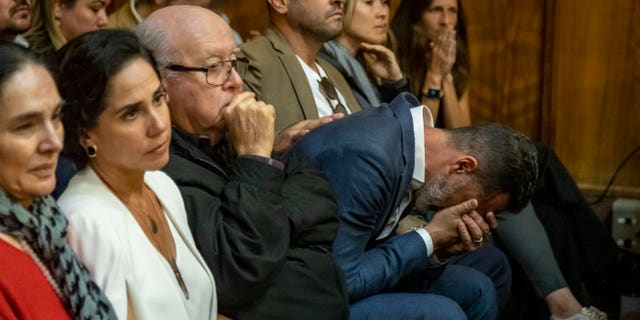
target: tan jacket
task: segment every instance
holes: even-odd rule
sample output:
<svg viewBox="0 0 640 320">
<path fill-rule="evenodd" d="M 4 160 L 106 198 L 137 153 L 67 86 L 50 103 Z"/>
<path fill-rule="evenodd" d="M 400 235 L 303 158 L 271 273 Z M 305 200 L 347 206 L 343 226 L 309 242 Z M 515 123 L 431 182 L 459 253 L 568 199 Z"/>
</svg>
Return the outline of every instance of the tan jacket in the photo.
<svg viewBox="0 0 640 320">
<path fill-rule="evenodd" d="M 273 105 L 276 111 L 276 131 L 306 119 L 318 119 L 318 111 L 306 76 L 295 55 L 282 35 L 273 25 L 265 31 L 264 35 L 242 45 L 242 55 L 250 60 L 250 64 L 244 76 L 244 86 L 246 90 L 255 92 L 257 99 Z M 346 81 L 337 69 L 323 59 L 318 58 L 317 62 L 325 71 L 327 75 L 343 96 L 351 112 L 362 110 Z"/>
</svg>

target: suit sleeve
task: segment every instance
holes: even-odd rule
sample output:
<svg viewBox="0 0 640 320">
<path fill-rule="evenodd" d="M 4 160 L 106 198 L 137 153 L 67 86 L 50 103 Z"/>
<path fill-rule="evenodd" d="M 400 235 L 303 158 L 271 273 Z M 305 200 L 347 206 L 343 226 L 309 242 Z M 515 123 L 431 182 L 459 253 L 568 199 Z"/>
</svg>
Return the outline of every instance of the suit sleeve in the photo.
<svg viewBox="0 0 640 320">
<path fill-rule="evenodd" d="M 345 274 L 351 302 L 382 292 L 393 287 L 405 276 L 416 271 L 427 270 L 427 251 L 422 239 L 415 231 L 390 238 L 383 242 L 373 246 L 377 230 L 375 226 L 384 225 L 388 219 L 396 194 L 405 190 L 398 190 L 400 179 L 388 162 L 370 153 L 338 150 L 321 156 L 322 165 L 337 195 L 340 211 L 340 222 L 333 249 L 337 262 Z"/>
<path fill-rule="evenodd" d="M 202 255 L 215 277 L 219 306 L 224 307 L 234 307 L 246 305 L 259 297 L 268 287 L 285 261 L 290 241 L 290 229 L 287 212 L 283 207 L 282 191 L 284 180 L 284 171 L 251 159 L 238 158 L 231 170 L 227 181 L 208 170 L 188 170 L 194 166 L 188 161 L 170 163 L 165 169 L 178 185 L 184 199 L 193 236 Z M 181 170 L 181 175 L 171 174 L 171 170 Z"/>
</svg>

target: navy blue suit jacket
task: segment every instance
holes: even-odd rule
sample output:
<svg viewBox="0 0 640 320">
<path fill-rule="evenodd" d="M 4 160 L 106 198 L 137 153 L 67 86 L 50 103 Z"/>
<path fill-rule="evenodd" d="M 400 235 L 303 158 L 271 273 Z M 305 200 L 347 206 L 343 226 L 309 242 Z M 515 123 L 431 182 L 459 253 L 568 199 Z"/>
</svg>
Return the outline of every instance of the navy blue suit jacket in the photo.
<svg viewBox="0 0 640 320">
<path fill-rule="evenodd" d="M 389 104 L 359 112 L 314 129 L 300 140 L 291 151 L 294 155 L 309 159 L 314 165 L 325 173 L 337 197 L 340 214 L 340 221 L 333 249 L 337 262 L 345 274 L 351 302 L 386 291 L 396 285 L 405 275 L 427 269 L 427 252 L 422 238 L 415 232 L 390 237 L 382 241 L 375 240 L 400 203 L 403 196 L 409 188 L 414 168 L 415 138 L 410 108 L 421 104 L 410 94 L 401 94 Z"/>
</svg>

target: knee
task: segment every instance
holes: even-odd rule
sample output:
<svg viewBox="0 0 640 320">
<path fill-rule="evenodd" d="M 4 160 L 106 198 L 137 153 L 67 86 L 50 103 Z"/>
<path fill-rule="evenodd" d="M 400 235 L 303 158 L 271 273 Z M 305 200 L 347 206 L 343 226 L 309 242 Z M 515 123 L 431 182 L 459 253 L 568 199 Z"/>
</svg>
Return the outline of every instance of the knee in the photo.
<svg viewBox="0 0 640 320">
<path fill-rule="evenodd" d="M 511 278 L 511 270 L 508 258 L 506 256 L 501 250 L 492 245 L 489 245 L 482 249 L 485 250 L 485 259 L 483 259 L 485 264 L 485 269 L 490 277 L 495 280 L 497 279 L 501 279 L 508 282 Z"/>
</svg>

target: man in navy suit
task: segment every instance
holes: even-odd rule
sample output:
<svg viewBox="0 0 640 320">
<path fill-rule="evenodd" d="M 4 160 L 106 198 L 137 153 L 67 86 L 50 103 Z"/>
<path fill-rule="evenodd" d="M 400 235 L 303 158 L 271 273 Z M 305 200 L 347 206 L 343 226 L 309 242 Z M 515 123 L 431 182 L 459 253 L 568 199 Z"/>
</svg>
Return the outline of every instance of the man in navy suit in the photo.
<svg viewBox="0 0 640 320">
<path fill-rule="evenodd" d="M 336 194 L 340 211 L 340 223 L 334 245 L 334 254 L 346 277 L 353 319 L 496 319 L 499 310 L 496 294 L 505 301 L 510 289 L 510 270 L 503 254 L 491 246 L 483 246 L 491 227 L 496 225 L 494 213 L 507 209 L 520 210 L 531 197 L 537 172 L 535 147 L 526 136 L 499 125 L 492 124 L 447 130 L 433 128 L 430 113 L 412 95 L 402 94 L 390 104 L 363 111 L 313 130 L 300 140 L 291 153 L 308 159 L 326 174 Z M 425 226 L 403 234 L 395 234 L 394 230 L 407 206 L 423 211 L 433 207 L 444 208 Z M 455 255 L 465 251 L 474 251 L 461 256 Z M 440 262 L 451 257 L 448 264 Z"/>
</svg>

